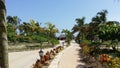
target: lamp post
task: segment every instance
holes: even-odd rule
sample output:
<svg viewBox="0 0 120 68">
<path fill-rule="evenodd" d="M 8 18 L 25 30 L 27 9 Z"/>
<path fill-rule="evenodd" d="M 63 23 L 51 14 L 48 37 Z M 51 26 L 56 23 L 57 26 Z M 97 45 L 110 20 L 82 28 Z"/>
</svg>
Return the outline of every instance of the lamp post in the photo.
<svg viewBox="0 0 120 68">
<path fill-rule="evenodd" d="M 43 52 L 41 48 L 39 52 L 40 59 L 40 61 L 42 57 L 44 52 Z"/>
</svg>

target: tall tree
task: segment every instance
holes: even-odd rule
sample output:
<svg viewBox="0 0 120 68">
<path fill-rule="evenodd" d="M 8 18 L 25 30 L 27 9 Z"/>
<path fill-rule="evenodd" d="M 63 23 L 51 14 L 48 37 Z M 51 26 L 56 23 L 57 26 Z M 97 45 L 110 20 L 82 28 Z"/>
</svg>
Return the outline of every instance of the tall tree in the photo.
<svg viewBox="0 0 120 68">
<path fill-rule="evenodd" d="M 106 23 L 107 20 L 107 16 L 106 18 L 108 11 L 106 10 L 102 10 L 102 11 L 97 13 L 98 18 L 99 16 L 100 23 Z"/>
<path fill-rule="evenodd" d="M 82 18 L 77 18 L 76 21 L 77 25 L 76 23 L 72 29 L 73 34 L 74 33 L 78 32 L 78 34 L 76 38 L 79 39 L 81 35 L 83 40 L 83 35 L 82 28 L 85 22 L 84 23 L 85 17 Z"/>
<path fill-rule="evenodd" d="M 106 18 L 108 12 L 106 11 L 108 10 L 103 10 L 100 12 L 98 12 L 96 16 L 92 18 L 92 21 L 90 23 L 90 33 L 89 36 L 90 34 L 92 41 L 93 39 L 98 33 L 100 23 L 101 24 L 105 24 L 107 20 L 107 16 Z"/>
<path fill-rule="evenodd" d="M 0 0 L 0 68 L 9 68 L 8 61 L 8 48 L 7 35 L 5 21 L 6 23 L 6 9 L 5 0 Z"/>
<path fill-rule="evenodd" d="M 58 29 L 54 26 L 56 25 L 51 24 L 53 23 L 48 22 L 44 24 L 48 25 L 47 26 L 47 29 L 50 37 L 55 37 L 55 33 L 59 32 L 58 31 Z"/>
<path fill-rule="evenodd" d="M 20 23 L 21 19 L 16 16 L 7 16 L 7 20 L 6 18 L 7 24 L 7 32 L 8 40 L 12 42 L 16 42 L 17 38 L 16 35 L 17 37 L 18 30 L 17 32 L 18 28 L 18 27 Z"/>
<path fill-rule="evenodd" d="M 17 30 L 21 20 L 18 16 L 12 16 L 14 17 L 10 16 L 6 16 L 8 17 L 6 18 L 7 20 L 7 22 L 10 26 L 11 24 L 13 28 L 16 32 L 17 34 Z"/>
</svg>

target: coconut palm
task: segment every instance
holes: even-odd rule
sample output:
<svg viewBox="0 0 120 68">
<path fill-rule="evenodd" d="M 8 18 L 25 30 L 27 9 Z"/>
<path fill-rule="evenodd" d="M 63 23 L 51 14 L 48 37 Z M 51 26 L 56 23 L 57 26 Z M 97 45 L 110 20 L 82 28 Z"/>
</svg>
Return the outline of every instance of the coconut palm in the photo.
<svg viewBox="0 0 120 68">
<path fill-rule="evenodd" d="M 9 68 L 8 61 L 8 48 L 7 35 L 5 21 L 6 23 L 6 9 L 5 0 L 0 0 L 0 68 Z"/>
<path fill-rule="evenodd" d="M 90 28 L 89 24 L 84 24 L 81 29 L 81 31 L 84 37 L 87 38 L 87 37 L 90 32 Z"/>
<path fill-rule="evenodd" d="M 34 20 L 32 19 L 30 19 L 30 21 L 31 31 L 34 32 L 37 28 L 37 27 Z"/>
<path fill-rule="evenodd" d="M 92 18 L 92 20 L 89 25 L 90 27 L 89 31 L 90 30 L 89 36 L 90 34 L 91 37 L 91 39 L 92 41 L 99 32 L 99 25 L 101 24 L 105 24 L 107 21 L 107 17 L 106 16 L 108 12 L 106 11 L 108 10 L 103 10 L 100 12 L 98 12 L 96 16 Z"/>
<path fill-rule="evenodd" d="M 77 18 L 76 21 L 77 25 L 76 23 L 72 29 L 73 34 L 74 33 L 78 32 L 78 34 L 76 38 L 77 39 L 81 38 L 80 37 L 81 35 L 83 40 L 83 35 L 82 28 L 84 24 L 85 17 L 82 18 Z"/>
<path fill-rule="evenodd" d="M 107 16 L 106 18 L 108 11 L 106 10 L 102 10 L 102 11 L 97 13 L 97 17 L 98 16 L 100 21 L 102 22 L 100 23 L 106 23 L 107 19 Z"/>
<path fill-rule="evenodd" d="M 10 23 L 16 30 L 17 28 L 17 27 L 20 23 L 21 19 L 19 18 L 17 17 L 19 16 L 12 16 L 14 17 L 10 16 L 7 16 L 7 23 Z"/>
<path fill-rule="evenodd" d="M 50 37 L 55 37 L 55 33 L 59 32 L 58 31 L 58 29 L 54 26 L 56 25 L 54 25 L 49 22 L 48 22 L 44 24 L 48 25 L 47 26 L 47 30 L 49 34 Z"/>
</svg>

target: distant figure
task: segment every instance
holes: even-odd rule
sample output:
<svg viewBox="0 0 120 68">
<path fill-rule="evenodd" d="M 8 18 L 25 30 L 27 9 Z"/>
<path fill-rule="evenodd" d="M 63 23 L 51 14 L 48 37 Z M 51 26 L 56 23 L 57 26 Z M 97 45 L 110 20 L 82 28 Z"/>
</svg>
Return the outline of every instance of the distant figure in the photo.
<svg viewBox="0 0 120 68">
<path fill-rule="evenodd" d="M 79 45 L 81 43 L 81 39 L 79 39 L 78 42 Z"/>
<path fill-rule="evenodd" d="M 62 46 L 64 46 L 64 42 L 62 42 Z"/>
</svg>

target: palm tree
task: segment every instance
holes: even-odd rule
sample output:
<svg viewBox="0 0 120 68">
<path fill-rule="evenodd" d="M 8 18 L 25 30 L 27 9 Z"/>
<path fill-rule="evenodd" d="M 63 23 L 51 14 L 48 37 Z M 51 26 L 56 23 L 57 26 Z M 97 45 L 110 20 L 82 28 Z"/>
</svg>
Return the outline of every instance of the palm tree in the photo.
<svg viewBox="0 0 120 68">
<path fill-rule="evenodd" d="M 91 36 L 91 40 L 93 40 L 94 37 L 95 39 L 95 37 L 99 32 L 98 33 L 99 29 L 99 25 L 104 24 L 106 23 L 107 19 L 106 14 L 107 16 L 108 11 L 107 13 L 107 10 L 103 10 L 100 12 L 98 12 L 96 16 L 92 18 L 92 21 L 90 23 L 90 30 L 89 28 L 90 32 L 89 35 Z"/>
<path fill-rule="evenodd" d="M 106 17 L 108 12 L 107 10 L 102 10 L 102 11 L 97 13 L 97 17 L 98 16 L 100 21 L 102 22 L 100 23 L 106 23 L 107 19 Z"/>
<path fill-rule="evenodd" d="M 47 35 L 48 43 L 52 42 L 51 43 L 53 46 L 54 44 L 53 43 L 54 41 L 52 40 L 56 38 L 55 35 L 58 31 L 58 30 L 55 26 L 55 25 L 49 22 L 46 22 L 48 23 L 44 23 L 48 26 L 44 28 L 46 29 L 45 30 L 47 34 L 45 35 Z"/>
<path fill-rule="evenodd" d="M 20 24 L 21 19 L 17 16 L 12 16 L 14 17 L 10 16 L 7 16 L 7 23 L 13 26 L 13 29 L 16 31 L 18 28 L 19 23 Z"/>
<path fill-rule="evenodd" d="M 81 29 L 81 31 L 85 38 L 87 38 L 87 36 L 90 32 L 90 28 L 89 24 L 84 24 Z"/>
<path fill-rule="evenodd" d="M 103 10 L 100 12 L 98 12 L 96 16 L 92 18 L 92 22 L 90 22 L 90 26 L 92 27 L 92 31 L 93 33 L 98 31 L 98 28 L 99 24 L 103 24 L 106 23 L 107 17 L 106 19 L 107 12 L 108 14 L 107 10 Z"/>
<path fill-rule="evenodd" d="M 51 37 L 55 37 L 55 33 L 59 32 L 58 31 L 58 29 L 54 26 L 56 25 L 54 25 L 49 22 L 45 23 L 47 25 L 47 29 L 49 33 L 50 38 Z"/>
<path fill-rule="evenodd" d="M 30 19 L 30 25 L 33 33 L 36 29 L 38 27 L 35 25 L 35 21 L 32 19 Z"/>
<path fill-rule="evenodd" d="M 0 0 L 0 68 L 9 68 L 8 61 L 8 48 L 7 35 L 5 21 L 6 23 L 6 9 L 5 0 Z"/>
<path fill-rule="evenodd" d="M 83 35 L 82 28 L 84 24 L 85 17 L 81 18 L 77 18 L 76 21 L 77 25 L 76 23 L 72 29 L 73 34 L 74 33 L 78 32 L 78 34 L 76 38 L 79 39 L 81 35 L 83 40 Z"/>
</svg>

